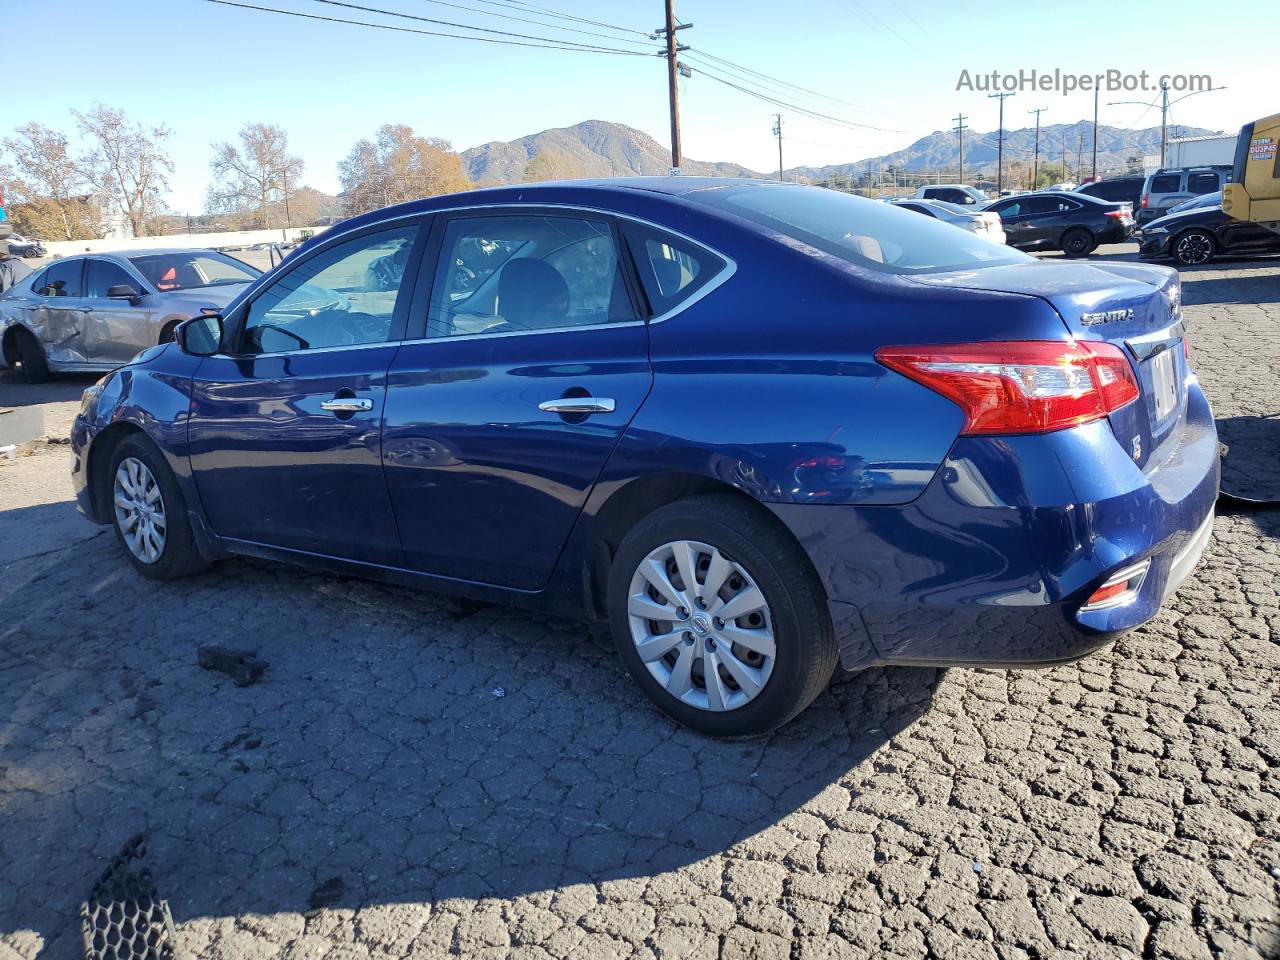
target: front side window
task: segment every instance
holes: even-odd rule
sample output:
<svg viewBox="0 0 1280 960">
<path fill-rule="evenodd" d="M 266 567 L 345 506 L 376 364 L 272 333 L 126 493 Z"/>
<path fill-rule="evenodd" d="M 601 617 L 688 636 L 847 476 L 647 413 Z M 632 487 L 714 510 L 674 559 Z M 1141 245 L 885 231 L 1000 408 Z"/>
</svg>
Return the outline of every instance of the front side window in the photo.
<svg viewBox="0 0 1280 960">
<path fill-rule="evenodd" d="M 104 260 L 93 259 L 88 261 L 86 273 L 86 296 L 97 299 L 106 299 L 111 286 L 127 285 L 139 293 L 137 281 L 118 265 Z"/>
<path fill-rule="evenodd" d="M 638 319 L 622 277 L 616 244 L 608 221 L 558 215 L 498 215 L 454 219 L 445 228 L 428 321 L 428 337 L 513 333 L 614 323 Z"/>
<path fill-rule="evenodd" d="M 250 283 L 260 275 L 260 271 L 240 261 L 214 251 L 191 251 L 186 252 L 130 256 L 130 262 L 157 290 L 163 292 L 221 285 Z"/>
<path fill-rule="evenodd" d="M 1034 258 L 975 234 L 958 232 L 948 224 L 901 210 L 895 206 L 816 187 L 778 184 L 706 188 L 687 195 L 690 199 L 746 219 L 775 232 L 861 267 L 887 273 L 912 274 L 971 269 L 1014 263 L 1033 262 Z"/>
<path fill-rule="evenodd" d="M 418 229 L 416 225 L 370 234 L 339 244 L 316 255 L 279 278 L 256 297 L 250 307 L 242 338 L 243 349 L 250 353 L 273 353 L 378 343 L 389 339 L 399 296 L 407 296 L 410 285 L 405 282 L 406 269 Z"/>
<path fill-rule="evenodd" d="M 82 260 L 76 259 L 53 264 L 37 282 L 40 286 L 35 289 L 36 294 L 45 297 L 79 297 L 83 295 L 81 285 Z"/>
</svg>

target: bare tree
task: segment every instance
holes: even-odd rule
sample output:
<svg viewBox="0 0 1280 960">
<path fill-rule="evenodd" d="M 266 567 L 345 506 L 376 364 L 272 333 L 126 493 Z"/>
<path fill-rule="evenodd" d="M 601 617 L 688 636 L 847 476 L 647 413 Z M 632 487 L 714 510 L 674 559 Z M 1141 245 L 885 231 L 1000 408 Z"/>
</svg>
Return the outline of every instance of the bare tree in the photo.
<svg viewBox="0 0 1280 960">
<path fill-rule="evenodd" d="M 169 188 L 167 176 L 175 167 L 164 147 L 173 132 L 164 126 L 147 127 L 129 120 L 124 112 L 99 104 L 87 113 L 73 112 L 83 135 L 90 141 L 90 147 L 81 162 L 86 179 L 100 192 L 114 201 L 128 220 L 135 236 L 144 236 L 149 221 L 163 210 L 163 197 Z"/>
<path fill-rule="evenodd" d="M 13 160 L 13 168 L 6 175 L 10 204 L 40 225 L 39 231 L 46 236 L 60 235 L 67 240 L 96 236 L 96 225 L 90 223 L 84 195 L 88 190 L 86 179 L 70 153 L 66 134 L 34 122 L 16 128 L 14 136 L 0 141 Z"/>
<path fill-rule="evenodd" d="M 240 147 L 225 142 L 213 145 L 214 155 L 211 165 L 215 180 L 209 191 L 209 210 L 234 213 L 251 211 L 256 213 L 263 226 L 270 227 L 275 204 L 283 204 L 285 224 L 292 227 L 292 218 L 289 206 L 290 197 L 298 187 L 304 164 L 302 159 L 288 153 L 288 135 L 279 125 L 249 123 L 239 131 Z"/>
<path fill-rule="evenodd" d="M 374 140 L 359 140 L 339 166 L 339 175 L 349 216 L 404 201 L 470 189 L 472 184 L 463 167 L 461 157 L 453 151 L 450 142 L 441 139 L 417 136 L 409 125 L 387 125 L 379 129 Z"/>
</svg>

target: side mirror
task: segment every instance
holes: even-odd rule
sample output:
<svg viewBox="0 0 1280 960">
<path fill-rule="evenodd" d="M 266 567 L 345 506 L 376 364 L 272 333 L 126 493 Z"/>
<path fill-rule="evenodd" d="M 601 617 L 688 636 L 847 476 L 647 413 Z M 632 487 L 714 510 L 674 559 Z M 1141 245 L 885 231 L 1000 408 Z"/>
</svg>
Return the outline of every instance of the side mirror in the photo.
<svg viewBox="0 0 1280 960">
<path fill-rule="evenodd" d="M 124 299 L 129 301 L 131 305 L 137 306 L 140 302 L 141 298 L 138 292 L 129 284 L 117 284 L 109 287 L 107 291 L 107 297 L 110 299 Z"/>
<path fill-rule="evenodd" d="M 183 322 L 177 327 L 175 338 L 182 351 L 193 356 L 211 356 L 219 352 L 223 333 L 223 319 L 220 315 L 206 313 Z"/>
</svg>

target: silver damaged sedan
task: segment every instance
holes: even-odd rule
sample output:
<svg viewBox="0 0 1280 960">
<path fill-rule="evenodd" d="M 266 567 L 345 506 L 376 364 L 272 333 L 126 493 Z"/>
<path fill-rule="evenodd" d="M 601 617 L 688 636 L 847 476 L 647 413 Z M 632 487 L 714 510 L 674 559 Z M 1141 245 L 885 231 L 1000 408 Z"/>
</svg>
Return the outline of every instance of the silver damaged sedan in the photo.
<svg viewBox="0 0 1280 960">
<path fill-rule="evenodd" d="M 219 311 L 261 274 L 257 269 L 214 250 L 143 250 L 127 253 L 96 253 L 67 257 L 36 271 L 0 296 L 0 360 L 4 366 L 17 367 L 28 382 L 41 382 L 56 373 L 109 371 L 126 363 L 142 350 L 171 339 L 176 325 L 207 308 Z"/>
</svg>

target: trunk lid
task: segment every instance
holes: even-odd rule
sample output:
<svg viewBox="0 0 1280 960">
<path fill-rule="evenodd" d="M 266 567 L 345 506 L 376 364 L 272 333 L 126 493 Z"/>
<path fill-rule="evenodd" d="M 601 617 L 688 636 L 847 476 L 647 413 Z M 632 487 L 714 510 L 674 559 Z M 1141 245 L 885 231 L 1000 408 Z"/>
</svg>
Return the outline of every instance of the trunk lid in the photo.
<svg viewBox="0 0 1280 960">
<path fill-rule="evenodd" d="M 1165 267 L 1122 263 L 1067 264 L 1041 261 L 969 271 L 912 276 L 913 280 L 926 284 L 1032 295 L 1049 302 L 1073 337 L 1083 341 L 1104 341 L 1122 348 L 1132 363 L 1142 393 L 1138 400 L 1111 414 L 1109 420 L 1117 438 L 1137 464 L 1143 467 L 1165 440 L 1170 439 L 1185 415 L 1187 363 L 1184 353 L 1180 281 L 1175 271 Z"/>
</svg>

